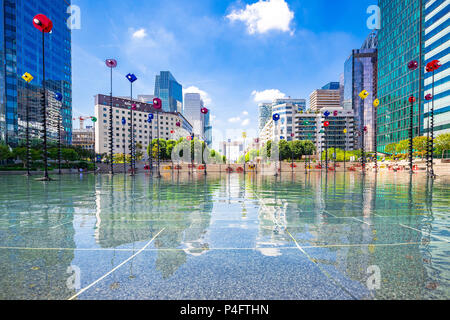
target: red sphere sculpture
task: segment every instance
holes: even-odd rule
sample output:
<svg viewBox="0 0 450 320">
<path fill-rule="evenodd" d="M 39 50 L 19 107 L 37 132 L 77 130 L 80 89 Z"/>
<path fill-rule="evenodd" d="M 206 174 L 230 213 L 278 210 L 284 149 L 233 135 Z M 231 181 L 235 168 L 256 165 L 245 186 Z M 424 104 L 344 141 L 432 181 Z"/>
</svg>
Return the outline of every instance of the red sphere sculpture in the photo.
<svg viewBox="0 0 450 320">
<path fill-rule="evenodd" d="M 202 114 L 206 115 L 209 111 L 207 108 L 202 108 L 201 111 Z"/>
<path fill-rule="evenodd" d="M 329 127 L 330 123 L 329 121 L 325 121 L 324 123 L 324 127 Z"/>
<path fill-rule="evenodd" d="M 117 61 L 114 59 L 107 59 L 106 62 L 107 67 L 112 68 L 116 68 L 117 66 Z"/>
<path fill-rule="evenodd" d="M 176 125 L 177 127 L 181 127 L 181 123 L 179 122 L 177 122 Z"/>
<path fill-rule="evenodd" d="M 414 61 L 409 62 L 408 64 L 408 68 L 412 71 L 417 69 L 418 67 L 418 62 L 414 60 Z"/>
<path fill-rule="evenodd" d="M 411 103 L 414 103 L 416 100 L 417 99 L 413 96 L 412 95 L 409 99 L 410 104 Z"/>
<path fill-rule="evenodd" d="M 425 100 L 429 101 L 433 99 L 433 98 L 432 94 L 428 94 L 425 96 Z"/>
<path fill-rule="evenodd" d="M 136 104 L 132 104 L 132 107 L 130 108 L 134 111 L 138 109 L 137 108 Z"/>
<path fill-rule="evenodd" d="M 153 101 L 153 108 L 156 109 L 161 109 L 162 107 L 162 103 L 161 99 L 157 98 L 154 98 Z"/>
<path fill-rule="evenodd" d="M 53 25 L 52 21 L 46 16 L 42 14 L 37 14 L 33 19 L 33 23 L 34 27 L 38 29 L 40 31 L 45 33 L 49 33 L 52 31 Z"/>
<path fill-rule="evenodd" d="M 441 66 L 441 64 L 439 60 L 434 60 L 430 62 L 426 65 L 426 71 L 429 72 L 435 71 L 439 69 Z"/>
</svg>

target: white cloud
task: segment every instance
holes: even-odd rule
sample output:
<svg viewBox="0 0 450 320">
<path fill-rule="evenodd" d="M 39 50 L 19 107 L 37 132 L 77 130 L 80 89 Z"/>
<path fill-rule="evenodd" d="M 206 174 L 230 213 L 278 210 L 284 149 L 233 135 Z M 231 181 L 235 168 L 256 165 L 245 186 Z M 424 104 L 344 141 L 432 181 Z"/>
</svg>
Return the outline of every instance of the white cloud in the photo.
<svg viewBox="0 0 450 320">
<path fill-rule="evenodd" d="M 247 116 L 249 115 L 248 111 L 244 111 L 243 110 L 242 115 Z"/>
<path fill-rule="evenodd" d="M 228 122 L 233 123 L 237 123 L 241 121 L 241 118 L 239 117 L 232 117 L 234 118 L 230 118 L 229 117 Z"/>
<path fill-rule="evenodd" d="M 201 98 L 206 106 L 210 106 L 212 102 L 212 100 L 207 92 L 204 91 L 195 86 L 191 86 L 183 90 L 183 97 L 185 93 L 196 93 L 200 94 Z"/>
<path fill-rule="evenodd" d="M 269 31 L 274 30 L 293 33 L 290 27 L 291 22 L 294 18 L 294 12 L 290 10 L 288 5 L 285 0 L 259 0 L 259 1 L 250 5 L 247 5 L 245 9 L 237 10 L 233 10 L 226 18 L 233 22 L 236 21 L 241 21 L 245 22 L 247 26 L 247 30 L 249 34 L 254 34 L 258 33 L 263 34 Z"/>
<path fill-rule="evenodd" d="M 142 39 L 146 37 L 147 35 L 146 29 L 142 28 L 138 30 L 134 32 L 133 31 L 132 38 L 137 39 Z"/>
<path fill-rule="evenodd" d="M 269 90 L 259 91 L 253 91 L 252 94 L 253 98 L 256 103 L 268 102 L 272 102 L 274 99 L 278 99 L 287 98 L 286 94 L 277 89 L 267 89 Z"/>
<path fill-rule="evenodd" d="M 241 126 L 248 126 L 250 122 L 250 120 L 249 119 L 245 119 L 241 124 Z"/>
</svg>

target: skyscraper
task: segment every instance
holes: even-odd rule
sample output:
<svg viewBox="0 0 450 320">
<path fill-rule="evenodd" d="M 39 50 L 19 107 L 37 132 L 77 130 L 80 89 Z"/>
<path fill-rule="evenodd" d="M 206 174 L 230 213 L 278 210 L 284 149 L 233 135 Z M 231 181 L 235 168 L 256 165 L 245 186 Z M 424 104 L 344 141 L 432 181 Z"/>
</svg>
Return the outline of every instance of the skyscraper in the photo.
<svg viewBox="0 0 450 320">
<path fill-rule="evenodd" d="M 312 92 L 310 96 L 310 110 L 317 111 L 323 108 L 339 108 L 341 103 L 340 88 L 335 85 L 340 83 L 331 83 L 323 87 L 332 89 L 318 89 Z"/>
<path fill-rule="evenodd" d="M 204 120 L 204 116 L 201 112 L 201 110 L 204 106 L 204 103 L 199 93 L 185 93 L 184 108 L 183 114 L 186 118 L 192 125 L 194 134 L 198 137 L 204 137 L 204 126 L 205 128 Z"/>
<path fill-rule="evenodd" d="M 177 112 L 181 113 L 183 106 L 183 100 L 182 85 L 178 83 L 172 74 L 168 71 L 161 71 L 159 75 L 156 76 L 155 83 L 155 96 L 162 100 L 162 107 L 163 111 L 170 112 Z"/>
<path fill-rule="evenodd" d="M 263 130 L 263 129 L 268 122 L 272 119 L 272 103 L 262 103 L 258 105 L 259 113 L 259 131 Z"/>
<path fill-rule="evenodd" d="M 435 88 L 434 92 L 435 98 L 435 136 L 450 132 L 450 74 L 449 70 L 450 64 L 450 35 L 449 31 L 450 17 L 450 1 L 438 0 L 425 0 L 424 14 L 425 18 L 424 26 L 425 30 L 424 35 L 424 61 L 425 65 L 431 61 L 438 60 L 442 63 L 442 67 L 435 73 Z M 425 73 L 424 95 L 432 94 L 432 73 Z M 425 103 L 424 110 L 424 133 L 428 133 L 428 121 L 430 104 Z"/>
<path fill-rule="evenodd" d="M 378 34 L 378 98 L 381 103 L 379 108 L 377 121 L 378 127 L 378 141 L 379 151 L 383 152 L 387 144 L 396 143 L 409 138 L 409 125 L 410 105 L 408 100 L 411 95 L 415 96 L 417 101 L 414 107 L 414 116 L 413 127 L 415 136 L 420 134 L 421 123 L 419 119 L 422 113 L 422 92 L 422 80 L 424 67 L 421 59 L 422 53 L 422 11 L 421 4 L 424 0 L 380 0 L 379 4 L 381 11 L 381 28 Z M 419 69 L 411 73 L 407 65 L 412 59 L 419 63 Z"/>
<path fill-rule="evenodd" d="M 41 13 L 47 15 L 53 22 L 53 32 L 46 35 L 46 83 L 48 102 L 48 139 L 56 139 L 58 118 L 62 115 L 62 136 L 65 143 L 71 143 L 72 137 L 72 91 L 71 68 L 71 31 L 66 24 L 69 17 L 67 11 L 70 1 L 56 0 L 24 1 L 0 0 L 0 123 L 0 140 L 13 146 L 25 139 L 26 121 L 26 106 L 29 105 L 30 113 L 30 128 L 31 138 L 41 138 L 42 121 L 41 108 L 42 84 L 42 43 L 40 32 L 33 27 L 33 19 L 36 14 Z M 33 81 L 29 84 L 21 78 L 26 71 L 34 77 Z M 52 98 L 55 92 L 60 92 L 63 96 L 62 104 Z"/>
<path fill-rule="evenodd" d="M 209 111 L 204 117 L 204 140 L 206 144 L 208 147 L 212 147 L 212 132 L 211 115 L 211 111 Z"/>
<path fill-rule="evenodd" d="M 374 151 L 375 141 L 375 110 L 373 103 L 377 96 L 377 36 L 376 32 L 372 32 L 367 38 L 360 50 L 353 50 L 351 55 L 347 60 L 344 67 L 344 96 L 341 103 L 345 110 L 353 110 L 355 115 L 355 120 L 356 130 L 360 131 L 362 128 L 367 127 L 367 133 L 364 135 L 365 139 L 365 147 L 367 151 Z M 364 90 L 369 91 L 369 97 L 363 100 L 359 95 Z M 362 148 L 362 140 L 358 144 L 358 149 Z"/>
</svg>

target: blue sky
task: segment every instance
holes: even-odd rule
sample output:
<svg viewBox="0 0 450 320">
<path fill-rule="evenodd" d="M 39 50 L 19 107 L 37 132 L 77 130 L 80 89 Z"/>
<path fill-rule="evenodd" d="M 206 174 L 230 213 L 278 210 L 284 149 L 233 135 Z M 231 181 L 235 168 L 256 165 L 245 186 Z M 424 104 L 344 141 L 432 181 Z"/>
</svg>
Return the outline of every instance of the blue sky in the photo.
<svg viewBox="0 0 450 320">
<path fill-rule="evenodd" d="M 214 138 L 237 138 L 244 129 L 251 137 L 256 135 L 258 102 L 271 97 L 275 94 L 308 99 L 312 91 L 331 81 L 338 81 L 346 59 L 353 49 L 359 48 L 370 31 L 365 24 L 369 16 L 366 11 L 370 5 L 376 4 L 377 0 L 272 0 L 268 1 L 182 0 L 105 0 L 101 1 L 83 0 L 72 0 L 81 10 L 81 29 L 72 32 L 73 76 L 73 100 L 74 116 L 93 115 L 94 95 L 98 93 L 109 93 L 109 72 L 104 63 L 105 58 L 117 58 L 119 65 L 114 74 L 114 95 L 129 95 L 129 86 L 125 76 L 129 72 L 136 74 L 139 79 L 135 84 L 135 94 L 153 94 L 155 75 L 162 70 L 170 70 L 186 90 L 201 91 L 213 115 Z"/>
</svg>

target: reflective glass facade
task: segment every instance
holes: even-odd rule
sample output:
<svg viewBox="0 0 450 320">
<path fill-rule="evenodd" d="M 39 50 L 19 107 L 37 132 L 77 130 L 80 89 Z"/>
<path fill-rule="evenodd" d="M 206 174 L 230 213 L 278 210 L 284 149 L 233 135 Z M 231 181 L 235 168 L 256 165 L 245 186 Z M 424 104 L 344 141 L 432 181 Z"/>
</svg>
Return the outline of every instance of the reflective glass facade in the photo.
<svg viewBox="0 0 450 320">
<path fill-rule="evenodd" d="M 421 62 L 421 5 L 422 0 L 380 0 L 379 4 L 381 11 L 381 29 L 378 34 L 378 97 L 381 103 L 378 109 L 378 141 L 379 151 L 383 152 L 386 145 L 408 139 L 409 135 L 410 110 L 409 98 L 413 93 L 417 100 L 414 106 L 414 119 L 413 124 L 415 135 L 420 133 L 419 113 L 424 113 L 421 107 L 419 111 L 422 99 L 421 94 L 421 80 L 423 76 L 422 67 L 412 72 L 407 67 L 408 62 L 415 60 Z"/>
<path fill-rule="evenodd" d="M 266 124 L 271 120 L 272 116 L 272 104 L 270 103 L 263 103 L 258 106 L 259 110 L 259 131 L 263 130 Z"/>
<path fill-rule="evenodd" d="M 156 76 L 155 83 L 155 95 L 162 100 L 162 109 L 167 112 L 177 112 L 182 113 L 183 101 L 182 85 L 178 83 L 172 74 L 168 71 L 161 71 L 160 74 Z"/>
<path fill-rule="evenodd" d="M 344 95 L 342 103 L 345 110 L 353 110 L 355 115 L 355 124 L 357 129 L 360 130 L 365 127 L 368 129 L 365 135 L 365 149 L 368 151 L 374 151 L 375 141 L 375 111 L 373 103 L 377 95 L 377 47 L 376 34 L 372 33 L 367 39 L 361 49 L 352 51 L 344 66 Z M 358 95 L 364 90 L 369 91 L 369 96 L 364 100 Z M 357 149 L 362 148 L 362 141 L 360 140 L 357 145 Z"/>
<path fill-rule="evenodd" d="M 425 4 L 424 13 L 425 17 L 424 28 L 424 59 L 425 64 L 434 60 L 439 60 L 443 66 L 435 73 L 435 88 L 434 93 L 435 99 L 434 103 L 435 111 L 435 137 L 441 134 L 450 132 L 450 1 L 440 0 L 427 0 Z M 432 92 L 432 73 L 425 73 L 424 96 Z M 429 108 L 431 108 L 431 104 L 425 103 L 424 110 L 424 132 L 428 133 Z"/>
<path fill-rule="evenodd" d="M 48 16 L 53 22 L 53 33 L 45 35 L 46 65 L 46 78 L 47 96 L 52 97 L 56 91 L 62 93 L 64 98 L 62 104 L 55 101 L 49 101 L 48 110 L 48 139 L 55 139 L 57 130 L 57 118 L 62 115 L 63 135 L 64 142 L 70 144 L 72 132 L 72 100 L 71 67 L 71 30 L 66 26 L 69 15 L 67 11 L 70 1 L 62 0 L 43 0 L 37 1 L 15 0 L 0 0 L 0 37 L 1 41 L 0 56 L 2 63 L 0 67 L 0 139 L 11 145 L 15 145 L 21 140 L 25 139 L 26 116 L 26 107 L 28 103 L 30 110 L 30 125 L 32 138 L 40 138 L 42 125 L 41 105 L 42 85 L 42 34 L 32 25 L 33 17 L 38 13 L 42 13 Z M 21 77 L 26 71 L 35 78 L 29 85 Z"/>
</svg>

